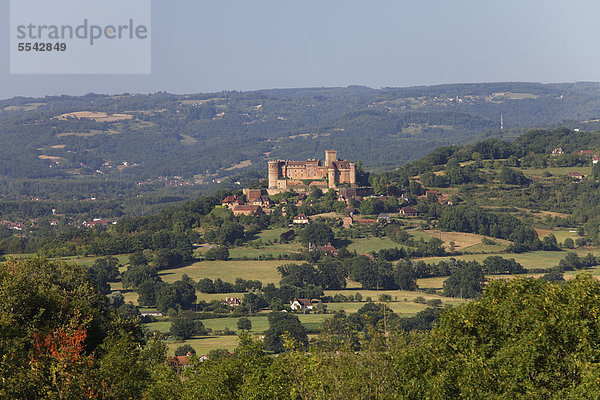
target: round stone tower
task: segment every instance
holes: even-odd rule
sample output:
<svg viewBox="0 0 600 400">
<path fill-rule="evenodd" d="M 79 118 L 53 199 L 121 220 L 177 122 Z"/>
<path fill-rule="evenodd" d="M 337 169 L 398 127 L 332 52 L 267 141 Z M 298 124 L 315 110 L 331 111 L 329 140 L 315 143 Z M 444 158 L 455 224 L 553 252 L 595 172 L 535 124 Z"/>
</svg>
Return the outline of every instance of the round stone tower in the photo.
<svg viewBox="0 0 600 400">
<path fill-rule="evenodd" d="M 278 181 L 280 177 L 279 166 L 279 161 L 269 161 L 268 164 L 268 180 L 269 188 L 277 188 L 277 181 Z"/>
</svg>

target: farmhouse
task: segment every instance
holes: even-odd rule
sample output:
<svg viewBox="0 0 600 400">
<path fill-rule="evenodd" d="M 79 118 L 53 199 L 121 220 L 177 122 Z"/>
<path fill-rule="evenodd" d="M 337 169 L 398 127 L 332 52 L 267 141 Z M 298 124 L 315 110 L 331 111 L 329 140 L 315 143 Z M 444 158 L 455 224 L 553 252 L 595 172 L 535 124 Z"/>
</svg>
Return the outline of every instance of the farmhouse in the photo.
<svg viewBox="0 0 600 400">
<path fill-rule="evenodd" d="M 338 250 L 330 243 L 329 243 L 325 246 L 317 246 L 316 249 L 322 253 L 332 256 L 337 256 L 338 252 Z"/>
<path fill-rule="evenodd" d="M 228 297 L 222 300 L 221 299 L 221 303 L 231 307 L 237 307 L 241 305 L 242 304 L 242 300 L 238 298 L 232 297 Z"/>
<path fill-rule="evenodd" d="M 311 222 L 305 214 L 299 214 L 293 218 L 293 223 L 296 224 L 308 224 Z"/>
<path fill-rule="evenodd" d="M 297 299 L 297 298 L 290 302 L 290 308 L 293 310 L 312 310 L 313 308 L 312 302 L 308 299 Z"/>
</svg>

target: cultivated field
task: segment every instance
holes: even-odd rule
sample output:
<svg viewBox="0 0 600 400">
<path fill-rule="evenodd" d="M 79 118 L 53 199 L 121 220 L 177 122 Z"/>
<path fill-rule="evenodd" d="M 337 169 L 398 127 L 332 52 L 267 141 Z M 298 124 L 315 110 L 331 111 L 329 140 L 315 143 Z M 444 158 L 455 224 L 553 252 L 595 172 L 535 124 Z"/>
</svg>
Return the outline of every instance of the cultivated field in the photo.
<svg viewBox="0 0 600 400">
<path fill-rule="evenodd" d="M 378 251 L 384 249 L 395 248 L 399 248 L 403 247 L 401 244 L 397 243 L 386 237 L 372 237 L 370 238 L 351 239 L 352 243 L 348 247 L 348 251 L 355 251 L 359 254 L 366 253 L 373 251 Z"/>
<path fill-rule="evenodd" d="M 237 261 L 205 261 L 197 262 L 185 267 L 161 271 L 159 274 L 163 281 L 170 283 L 180 280 L 184 273 L 196 281 L 205 278 L 213 279 L 220 278 L 224 281 L 230 282 L 234 282 L 237 277 L 249 280 L 260 280 L 263 284 L 272 283 L 279 284 L 280 276 L 276 269 L 276 267 L 286 262 L 281 260 L 265 261 Z"/>
<path fill-rule="evenodd" d="M 455 242 L 454 246 L 455 250 L 460 251 L 468 248 L 473 252 L 478 250 L 473 246 L 479 245 L 484 237 L 485 236 L 470 233 L 454 232 L 446 232 L 438 230 L 425 230 L 424 232 L 428 235 L 434 238 L 437 238 L 443 241 L 447 250 L 450 246 L 450 242 Z M 496 247 L 505 248 L 511 243 L 505 240 L 493 238 L 492 240 L 497 244 Z M 495 245 L 486 245 L 490 247 Z"/>
<path fill-rule="evenodd" d="M 56 117 L 55 118 L 59 120 L 78 119 L 89 119 L 93 120 L 97 122 L 113 122 L 120 121 L 129 120 L 133 119 L 133 116 L 128 114 L 109 114 L 105 112 L 77 111 L 79 112 L 66 113 Z"/>
<path fill-rule="evenodd" d="M 426 262 L 427 263 L 434 263 L 452 258 L 470 261 L 474 260 L 480 262 L 482 262 L 487 257 L 495 255 L 505 258 L 513 258 L 527 269 L 544 268 L 550 268 L 558 265 L 559 261 L 567 255 L 567 251 L 536 251 L 520 254 L 507 254 L 503 253 L 491 254 L 470 254 L 454 256 L 440 257 L 434 257 L 418 259 Z M 598 254 L 598 249 L 587 249 L 581 250 L 575 249 L 574 252 L 581 256 L 585 256 L 587 253 Z"/>
</svg>

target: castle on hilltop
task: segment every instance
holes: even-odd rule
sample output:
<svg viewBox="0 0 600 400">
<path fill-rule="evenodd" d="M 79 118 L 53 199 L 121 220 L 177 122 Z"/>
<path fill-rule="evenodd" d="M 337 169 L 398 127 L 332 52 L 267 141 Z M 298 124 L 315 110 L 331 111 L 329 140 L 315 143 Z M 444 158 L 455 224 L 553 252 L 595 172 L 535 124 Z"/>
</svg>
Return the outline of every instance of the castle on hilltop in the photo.
<svg viewBox="0 0 600 400">
<path fill-rule="evenodd" d="M 312 159 L 305 161 L 300 161 L 280 160 L 268 162 L 268 181 L 270 191 L 283 190 L 287 190 L 296 187 L 316 186 L 321 189 L 336 188 L 340 185 L 356 186 L 356 164 L 345 160 L 337 160 L 337 150 L 327 150 L 325 153 L 325 161 L 323 165 L 320 160 Z"/>
</svg>

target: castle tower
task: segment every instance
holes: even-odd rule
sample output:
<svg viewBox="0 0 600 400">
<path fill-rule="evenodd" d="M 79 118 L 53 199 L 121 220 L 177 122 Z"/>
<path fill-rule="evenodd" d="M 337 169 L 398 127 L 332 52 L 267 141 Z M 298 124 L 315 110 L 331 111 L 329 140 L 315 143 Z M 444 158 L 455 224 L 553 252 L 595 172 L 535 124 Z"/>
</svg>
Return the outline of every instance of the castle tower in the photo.
<svg viewBox="0 0 600 400">
<path fill-rule="evenodd" d="M 332 162 L 337 161 L 337 151 L 335 150 L 326 150 L 325 153 L 325 167 L 329 167 L 330 166 Z"/>
<path fill-rule="evenodd" d="M 268 164 L 268 180 L 269 188 L 277 188 L 277 181 L 278 181 L 280 177 L 279 166 L 279 161 L 269 161 Z"/>
<path fill-rule="evenodd" d="M 352 185 L 356 185 L 356 164 L 354 163 L 349 163 L 350 171 L 350 184 Z"/>
<path fill-rule="evenodd" d="M 335 189 L 337 187 L 335 178 L 336 176 L 335 172 L 335 168 L 331 167 L 329 168 L 328 169 L 328 187 L 331 188 Z"/>
</svg>

